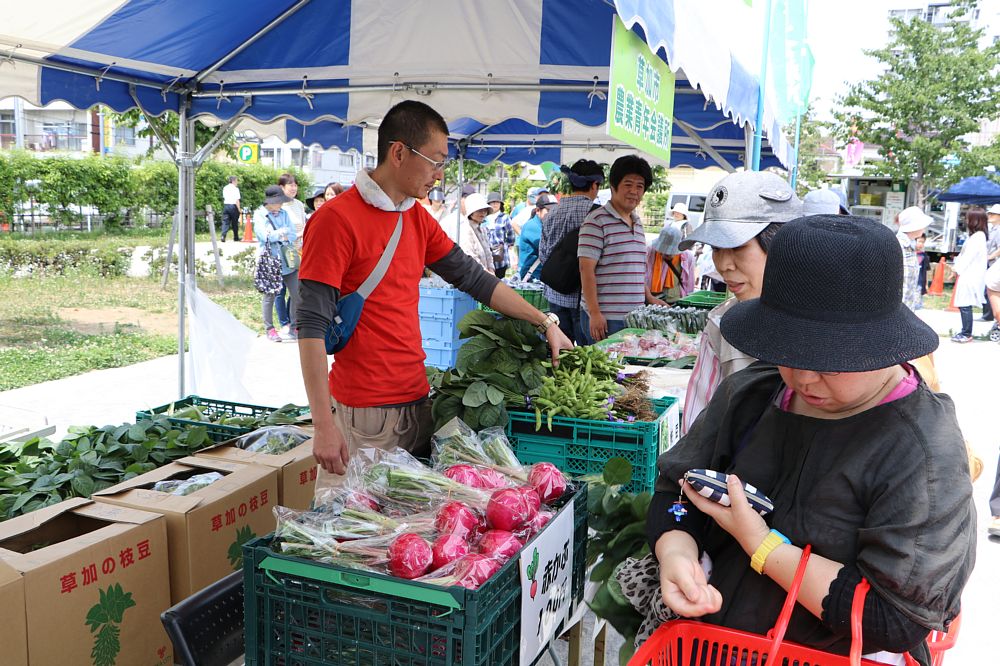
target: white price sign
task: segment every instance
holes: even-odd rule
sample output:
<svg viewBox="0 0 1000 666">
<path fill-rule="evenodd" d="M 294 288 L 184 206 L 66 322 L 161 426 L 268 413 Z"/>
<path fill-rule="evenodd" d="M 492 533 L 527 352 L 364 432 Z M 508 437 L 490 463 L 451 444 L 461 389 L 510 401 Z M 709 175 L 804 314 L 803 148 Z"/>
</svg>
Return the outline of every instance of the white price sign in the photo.
<svg viewBox="0 0 1000 666">
<path fill-rule="evenodd" d="M 570 501 L 533 541 L 521 552 L 519 565 L 522 585 L 520 663 L 524 666 L 532 664 L 554 636 L 556 629 L 567 620 L 572 602 L 572 580 L 574 549 L 574 499 Z"/>
</svg>

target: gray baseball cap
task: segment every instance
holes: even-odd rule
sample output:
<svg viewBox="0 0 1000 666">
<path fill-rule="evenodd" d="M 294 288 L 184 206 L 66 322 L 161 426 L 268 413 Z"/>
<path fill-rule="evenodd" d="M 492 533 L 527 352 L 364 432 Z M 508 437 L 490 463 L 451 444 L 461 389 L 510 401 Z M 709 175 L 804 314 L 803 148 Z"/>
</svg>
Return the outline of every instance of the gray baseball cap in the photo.
<svg viewBox="0 0 1000 666">
<path fill-rule="evenodd" d="M 744 171 L 727 175 L 713 187 L 706 201 L 703 223 L 679 244 L 680 249 L 685 250 L 700 242 L 716 248 L 737 248 L 752 239 L 771 223 L 784 223 L 802 216 L 802 204 L 788 183 L 778 175 L 768 172 Z"/>
</svg>

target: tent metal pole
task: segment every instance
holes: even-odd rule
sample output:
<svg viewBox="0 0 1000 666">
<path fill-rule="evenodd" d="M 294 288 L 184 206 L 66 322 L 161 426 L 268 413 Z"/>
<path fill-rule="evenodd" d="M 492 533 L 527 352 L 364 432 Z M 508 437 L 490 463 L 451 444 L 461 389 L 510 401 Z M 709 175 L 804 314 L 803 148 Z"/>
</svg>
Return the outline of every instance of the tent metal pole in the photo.
<svg viewBox="0 0 1000 666">
<path fill-rule="evenodd" d="M 197 85 L 243 51 L 295 13 L 304 6 L 311 0 L 300 0 L 298 2 L 269 23 L 210 67 L 198 73 L 193 80 L 193 84 Z"/>
<path fill-rule="evenodd" d="M 461 236 L 462 212 L 461 214 L 462 204 L 462 190 L 464 186 L 464 146 L 460 144 L 458 147 L 459 162 L 458 163 L 458 198 L 456 204 L 456 243 L 460 244 Z"/>
<path fill-rule="evenodd" d="M 147 114 L 141 105 L 137 97 L 134 84 L 129 86 L 129 93 L 136 106 L 142 115 L 145 121 L 159 141 L 164 150 L 166 151 L 172 160 L 176 161 L 176 152 L 173 146 L 167 141 L 164 130 L 160 125 L 160 120 Z"/>
<path fill-rule="evenodd" d="M 187 231 L 188 235 L 187 256 L 188 284 L 196 285 L 195 261 L 196 257 L 195 246 L 195 229 L 196 225 L 195 214 L 195 174 L 199 165 L 195 160 L 195 155 L 194 151 L 196 144 L 195 138 L 196 134 L 195 125 L 196 120 L 188 118 L 186 126 L 187 140 L 189 160 L 187 172 L 188 181 L 186 206 L 187 210 Z"/>
<path fill-rule="evenodd" d="M 30 56 L 13 52 L 0 52 L 0 58 L 4 61 L 20 62 L 54 70 L 94 77 L 98 79 L 119 82 L 163 91 L 165 87 L 162 83 L 143 80 L 135 77 L 108 72 L 102 70 L 48 60 L 38 57 Z"/>
<path fill-rule="evenodd" d="M 707 142 L 703 138 L 699 136 L 696 130 L 686 123 L 674 117 L 673 122 L 687 134 L 702 150 L 716 161 L 721 166 L 727 171 L 731 173 L 735 171 L 735 167 Z"/>
<path fill-rule="evenodd" d="M 799 170 L 800 142 L 801 136 L 801 121 L 802 117 L 801 113 L 796 116 L 796 124 L 794 150 L 794 157 L 792 161 L 792 166 L 790 184 L 793 190 L 796 188 L 797 181 Z"/>
<path fill-rule="evenodd" d="M 242 118 L 242 114 L 248 109 L 252 102 L 252 98 L 246 97 L 240 110 L 231 118 L 219 127 L 216 133 L 210 141 L 196 153 L 193 159 L 196 167 L 200 167 L 203 162 L 215 151 L 225 138 L 227 134 Z"/>
<path fill-rule="evenodd" d="M 437 90 L 446 91 L 477 91 L 501 93 L 506 92 L 582 92 L 589 93 L 595 91 L 607 93 L 607 85 L 551 84 L 523 83 L 438 83 L 430 82 L 384 84 L 357 86 L 336 86 L 310 87 L 307 92 L 315 94 L 374 93 L 392 92 L 403 93 L 430 94 Z M 285 95 L 299 95 L 302 91 L 302 87 L 292 88 L 238 89 L 219 91 L 200 90 L 192 93 L 193 98 L 208 98 L 250 96 L 255 97 Z"/>
<path fill-rule="evenodd" d="M 178 398 L 185 398 L 185 340 L 187 252 L 187 212 L 188 186 L 187 171 L 191 165 L 185 163 L 189 158 L 191 147 L 188 142 L 187 124 L 188 112 L 186 103 L 180 107 L 179 121 L 178 151 L 176 161 L 178 169 L 178 236 L 178 393 Z"/>
</svg>

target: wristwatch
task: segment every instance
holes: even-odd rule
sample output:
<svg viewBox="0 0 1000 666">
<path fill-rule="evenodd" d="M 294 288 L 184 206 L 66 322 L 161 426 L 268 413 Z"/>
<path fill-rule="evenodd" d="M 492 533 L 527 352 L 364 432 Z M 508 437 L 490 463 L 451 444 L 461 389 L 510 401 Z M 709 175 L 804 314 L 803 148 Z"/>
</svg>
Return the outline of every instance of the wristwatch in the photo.
<svg viewBox="0 0 1000 666">
<path fill-rule="evenodd" d="M 558 316 L 551 312 L 546 314 L 545 320 L 535 326 L 539 333 L 545 334 L 552 325 L 558 325 L 560 322 Z"/>
</svg>

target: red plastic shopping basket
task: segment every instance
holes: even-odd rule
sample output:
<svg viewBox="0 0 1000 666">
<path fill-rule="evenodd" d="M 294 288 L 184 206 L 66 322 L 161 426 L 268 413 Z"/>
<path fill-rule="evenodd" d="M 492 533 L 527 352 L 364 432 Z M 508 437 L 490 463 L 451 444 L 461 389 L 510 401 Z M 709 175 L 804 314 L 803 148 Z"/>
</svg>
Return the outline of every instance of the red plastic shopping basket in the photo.
<svg viewBox="0 0 1000 666">
<path fill-rule="evenodd" d="M 857 586 L 852 603 L 852 646 L 850 656 L 838 655 L 783 640 L 800 588 L 811 549 L 808 545 L 804 550 L 791 586 L 775 627 L 764 636 L 690 620 L 678 620 L 666 622 L 654 632 L 630 660 L 628 666 L 876 666 L 878 662 L 861 658 L 861 619 L 864 601 L 870 586 L 865 579 Z M 943 660 L 943 652 L 952 646 L 957 638 L 959 618 L 955 619 L 949 632 L 933 632 L 928 640 L 933 666 L 940 666 Z M 905 658 L 908 666 L 916 666 L 917 662 L 907 654 Z"/>
</svg>

